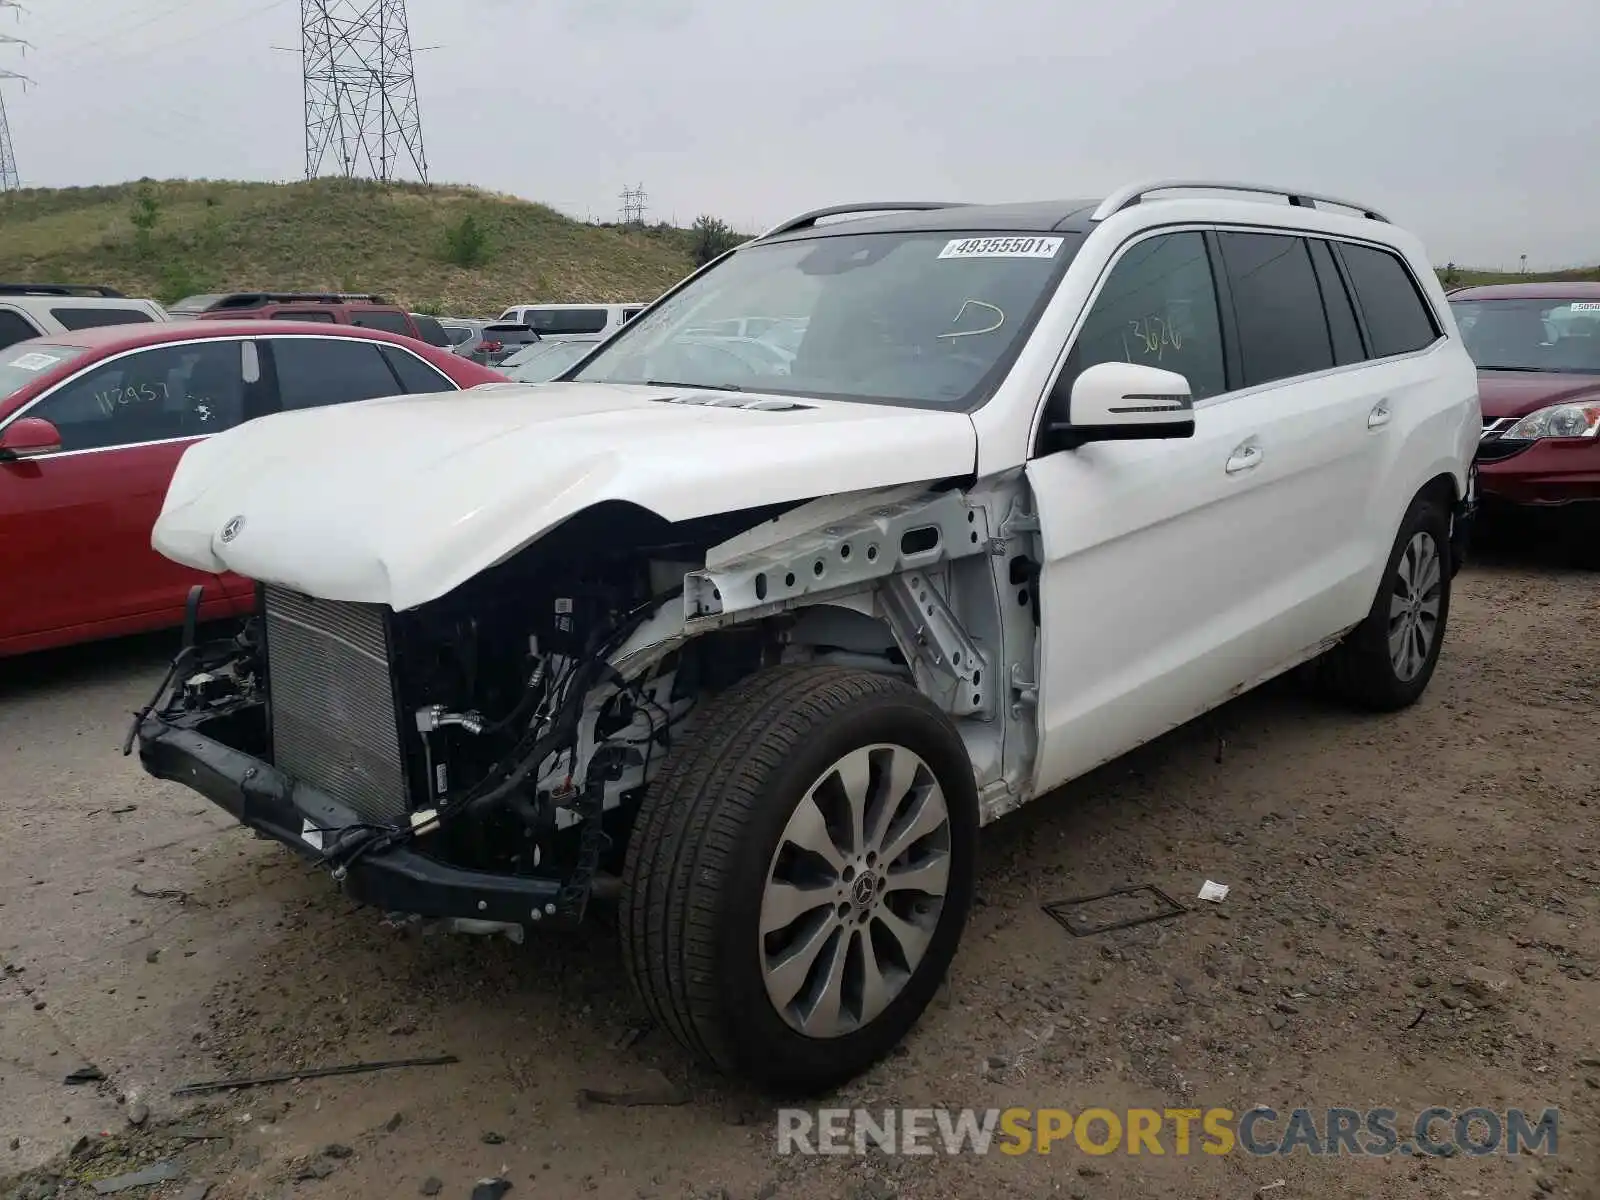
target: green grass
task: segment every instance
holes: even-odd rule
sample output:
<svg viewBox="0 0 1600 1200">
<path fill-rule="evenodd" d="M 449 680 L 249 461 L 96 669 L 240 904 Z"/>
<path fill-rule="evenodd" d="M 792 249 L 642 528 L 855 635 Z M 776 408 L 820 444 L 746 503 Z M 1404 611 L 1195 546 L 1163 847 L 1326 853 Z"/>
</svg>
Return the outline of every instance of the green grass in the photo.
<svg viewBox="0 0 1600 1200">
<path fill-rule="evenodd" d="M 24 190 L 0 196 L 0 280 L 107 284 L 130 295 L 153 296 L 165 302 L 202 291 L 257 290 L 376 291 L 406 306 L 455 315 L 492 315 L 516 302 L 646 300 L 655 296 L 692 270 L 690 233 L 666 226 L 632 229 L 583 224 L 542 205 L 470 188 L 328 179 L 290 184 L 207 181 L 151 181 L 99 187 Z M 466 268 L 449 262 L 449 231 L 470 215 L 484 234 L 484 254 L 477 264 Z M 142 194 L 154 200 L 156 217 L 139 222 Z"/>
<path fill-rule="evenodd" d="M 1553 281 L 1560 282 L 1600 281 L 1600 267 L 1575 268 L 1546 272 L 1506 272 L 1457 267 L 1453 272 L 1438 270 L 1439 277 L 1446 288 L 1484 285 L 1489 284 Z"/>
</svg>

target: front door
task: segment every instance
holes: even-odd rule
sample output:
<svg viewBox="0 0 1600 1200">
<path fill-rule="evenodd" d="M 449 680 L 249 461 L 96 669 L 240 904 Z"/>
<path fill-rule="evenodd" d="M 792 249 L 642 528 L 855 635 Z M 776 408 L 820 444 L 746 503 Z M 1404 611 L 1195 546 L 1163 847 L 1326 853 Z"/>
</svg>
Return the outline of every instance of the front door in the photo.
<svg viewBox="0 0 1600 1200">
<path fill-rule="evenodd" d="M 22 640 L 44 644 L 161 625 L 180 618 L 188 590 L 197 582 L 208 585 L 208 615 L 219 615 L 227 600 L 217 578 L 171 562 L 151 548 L 151 532 L 178 460 L 191 441 L 237 424 L 247 412 L 240 340 L 207 340 L 138 350 L 89 368 L 23 411 L 52 422 L 61 433 L 62 451 L 39 458 L 0 464 L 0 541 L 8 547 L 6 569 L 0 576 L 0 648 L 23 649 Z"/>
<path fill-rule="evenodd" d="M 1036 457 L 1026 467 L 1041 525 L 1041 663 L 1037 792 L 1052 788 L 1192 717 L 1249 677 L 1264 571 L 1275 550 L 1269 501 L 1263 493 L 1263 431 L 1256 406 L 1230 401 L 1221 316 L 1207 239 L 1197 230 L 1149 235 L 1122 249 L 1093 302 L 1064 368 L 1063 382 L 1097 362 L 1128 360 L 1185 374 L 1195 398 L 1195 435 L 1187 439 L 1100 442 Z"/>
</svg>

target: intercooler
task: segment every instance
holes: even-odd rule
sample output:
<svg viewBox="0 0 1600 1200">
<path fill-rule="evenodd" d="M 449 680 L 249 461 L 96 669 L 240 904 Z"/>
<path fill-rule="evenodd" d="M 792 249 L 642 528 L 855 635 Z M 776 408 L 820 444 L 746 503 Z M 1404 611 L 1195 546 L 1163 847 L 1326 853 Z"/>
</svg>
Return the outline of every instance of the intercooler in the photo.
<svg viewBox="0 0 1600 1200">
<path fill-rule="evenodd" d="M 270 585 L 263 590 L 274 763 L 278 768 L 358 812 L 366 820 L 387 823 L 404 819 L 406 795 L 385 628 L 385 610 L 381 606 L 316 599 Z"/>
</svg>

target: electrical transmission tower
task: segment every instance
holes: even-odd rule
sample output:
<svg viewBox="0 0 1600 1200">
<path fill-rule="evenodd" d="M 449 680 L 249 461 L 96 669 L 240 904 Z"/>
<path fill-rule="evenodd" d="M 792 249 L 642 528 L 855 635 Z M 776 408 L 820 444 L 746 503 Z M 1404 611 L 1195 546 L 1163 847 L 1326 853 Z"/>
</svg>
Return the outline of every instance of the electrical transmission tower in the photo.
<svg viewBox="0 0 1600 1200">
<path fill-rule="evenodd" d="M 625 187 L 619 195 L 622 202 L 621 211 L 622 222 L 626 225 L 642 225 L 644 222 L 646 194 L 642 185 L 636 188 Z"/>
<path fill-rule="evenodd" d="M 325 156 L 333 155 L 340 175 L 390 181 L 403 169 L 407 158 L 419 179 L 426 183 L 427 173 L 405 0 L 302 0 L 302 48 L 305 106 L 306 178 L 321 175 Z"/>
<path fill-rule="evenodd" d="M 0 192 L 19 189 L 21 185 L 5 105 L 3 91 L 0 91 Z M 30 81 L 24 76 L 12 71 L 0 68 L 0 83 L 13 80 L 20 81 L 25 85 Z M 29 44 L 17 37 L 0 34 L 0 45 L 15 45 L 26 48 Z M 0 0 L 0 12 L 9 9 L 20 12 L 20 4 L 15 0 Z"/>
</svg>

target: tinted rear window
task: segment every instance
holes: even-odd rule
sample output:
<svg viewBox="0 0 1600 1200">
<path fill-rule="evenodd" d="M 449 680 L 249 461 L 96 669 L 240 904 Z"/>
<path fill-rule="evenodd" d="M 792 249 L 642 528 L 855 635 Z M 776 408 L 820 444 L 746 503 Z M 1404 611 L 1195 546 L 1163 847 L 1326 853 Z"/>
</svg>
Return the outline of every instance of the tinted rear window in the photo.
<svg viewBox="0 0 1600 1200">
<path fill-rule="evenodd" d="M 1381 357 L 1412 352 L 1430 345 L 1439 335 L 1439 330 L 1409 270 L 1398 257 L 1388 251 L 1343 242 L 1339 248 L 1352 282 L 1374 356 Z"/>
<path fill-rule="evenodd" d="M 1333 354 L 1319 286 L 1304 238 L 1272 234 L 1222 233 L 1218 235 L 1231 289 L 1243 368 L 1243 385 L 1249 387 L 1333 367 Z"/>
<path fill-rule="evenodd" d="M 52 307 L 50 313 L 66 330 L 76 330 L 133 323 L 151 323 L 154 319 L 147 311 L 131 308 L 101 307 Z"/>
<path fill-rule="evenodd" d="M 556 309 L 528 309 L 525 314 L 525 323 L 541 334 L 577 334 L 602 332 L 606 327 L 608 320 L 608 311 L 603 308 L 560 308 Z"/>
</svg>

